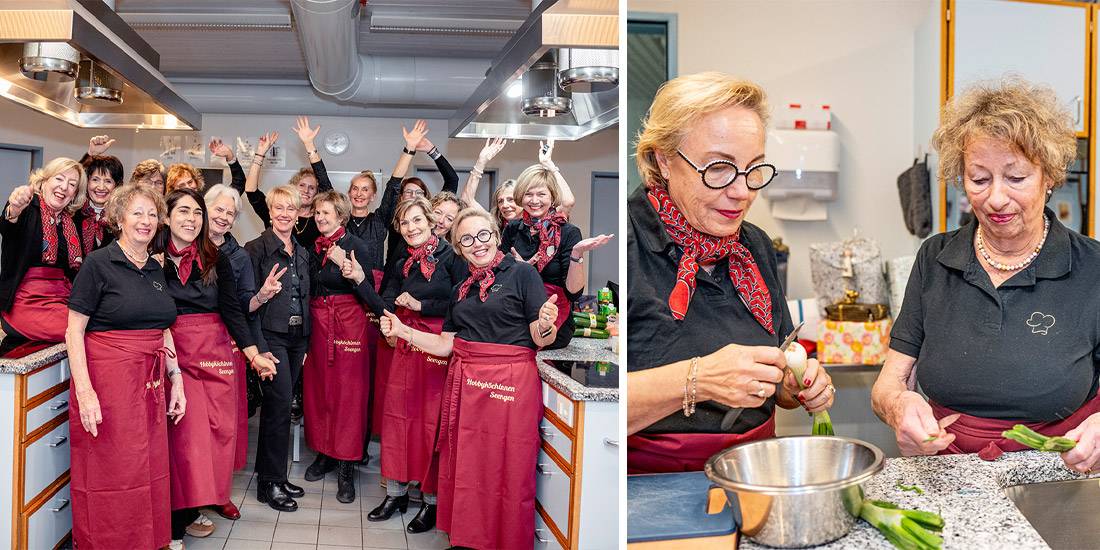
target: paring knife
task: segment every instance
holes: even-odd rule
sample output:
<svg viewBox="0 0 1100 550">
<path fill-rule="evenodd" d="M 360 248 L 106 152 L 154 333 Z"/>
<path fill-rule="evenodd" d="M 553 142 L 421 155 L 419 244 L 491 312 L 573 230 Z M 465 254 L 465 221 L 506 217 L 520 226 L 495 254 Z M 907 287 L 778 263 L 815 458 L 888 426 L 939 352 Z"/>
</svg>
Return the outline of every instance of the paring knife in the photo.
<svg viewBox="0 0 1100 550">
<path fill-rule="evenodd" d="M 720 427 L 723 432 L 729 431 L 732 427 L 743 411 L 743 408 L 733 408 L 726 412 L 721 422 Z M 796 338 L 800 330 L 804 326 L 804 321 L 799 323 L 779 346 L 780 351 L 785 351 Z"/>
</svg>

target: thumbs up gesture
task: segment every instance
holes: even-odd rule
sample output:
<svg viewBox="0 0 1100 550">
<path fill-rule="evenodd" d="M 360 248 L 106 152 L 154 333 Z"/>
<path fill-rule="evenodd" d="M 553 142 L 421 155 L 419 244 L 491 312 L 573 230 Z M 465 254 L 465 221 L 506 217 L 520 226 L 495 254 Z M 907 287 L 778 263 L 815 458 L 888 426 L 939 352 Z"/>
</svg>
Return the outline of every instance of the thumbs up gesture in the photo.
<svg viewBox="0 0 1100 550">
<path fill-rule="evenodd" d="M 401 329 L 405 328 L 405 327 L 401 320 L 394 314 L 388 310 L 383 310 L 383 317 L 379 318 L 380 326 L 380 330 L 386 338 L 396 337 Z"/>
<path fill-rule="evenodd" d="M 539 327 L 540 331 L 544 331 L 548 330 L 553 326 L 558 314 L 558 308 L 556 304 L 557 299 L 557 295 L 551 295 L 547 301 L 540 307 L 539 314 Z"/>
<path fill-rule="evenodd" d="M 353 249 L 347 257 L 346 255 L 340 264 L 341 268 L 341 273 L 344 278 L 351 280 L 357 285 L 362 283 L 365 278 L 365 271 L 355 258 L 355 253 Z"/>
</svg>

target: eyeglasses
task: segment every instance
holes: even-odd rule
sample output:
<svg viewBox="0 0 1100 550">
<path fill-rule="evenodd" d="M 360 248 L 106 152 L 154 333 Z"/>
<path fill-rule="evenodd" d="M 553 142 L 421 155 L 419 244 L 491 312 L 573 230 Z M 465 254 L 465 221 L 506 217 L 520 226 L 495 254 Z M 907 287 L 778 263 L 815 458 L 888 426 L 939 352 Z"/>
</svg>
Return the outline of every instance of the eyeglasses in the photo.
<svg viewBox="0 0 1100 550">
<path fill-rule="evenodd" d="M 744 174 L 747 188 L 751 190 L 757 190 L 761 189 L 770 183 L 777 173 L 776 167 L 766 163 L 761 163 L 750 166 L 747 170 L 742 171 L 732 162 L 725 160 L 716 160 L 709 162 L 700 168 L 677 148 L 678 155 L 700 174 L 704 185 L 712 189 L 723 189 L 733 183 L 740 176 Z"/>
<path fill-rule="evenodd" d="M 462 236 L 459 241 L 460 245 L 465 248 L 473 247 L 476 238 L 477 241 L 484 243 L 489 241 L 493 236 L 493 232 L 488 229 L 483 229 L 476 234 L 476 236 L 467 234 Z"/>
<path fill-rule="evenodd" d="M 427 196 L 423 190 L 413 187 L 415 188 L 406 189 L 403 194 L 409 198 L 414 198 Z"/>
</svg>

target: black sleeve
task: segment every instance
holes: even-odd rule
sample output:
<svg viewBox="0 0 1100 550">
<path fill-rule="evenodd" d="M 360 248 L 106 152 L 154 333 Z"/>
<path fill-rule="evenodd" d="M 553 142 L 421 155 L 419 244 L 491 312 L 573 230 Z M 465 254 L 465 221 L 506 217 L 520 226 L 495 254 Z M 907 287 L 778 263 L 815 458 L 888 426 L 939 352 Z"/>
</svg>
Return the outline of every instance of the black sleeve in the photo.
<svg viewBox="0 0 1100 550">
<path fill-rule="evenodd" d="M 539 316 L 539 310 L 548 298 L 546 290 L 540 275 L 536 269 L 528 264 L 517 263 L 515 267 L 521 269 L 517 282 L 523 297 L 523 307 L 525 317 L 528 323 L 535 322 Z M 562 303 L 557 306 L 562 307 Z"/>
<path fill-rule="evenodd" d="M 506 254 L 510 254 L 514 244 L 517 228 L 517 222 L 514 220 L 508 223 L 502 230 L 501 243 L 500 250 Z"/>
<path fill-rule="evenodd" d="M 25 232 L 21 228 L 25 223 L 26 214 L 33 204 L 33 200 L 20 214 L 15 221 L 10 221 L 7 217 L 7 213 L 9 204 L 6 202 L 2 211 L 0 211 L 0 234 L 5 240 L 9 242 L 8 246 L 14 246 L 16 240 L 22 240 L 21 234 Z"/>
<path fill-rule="evenodd" d="M 387 228 L 391 228 L 393 219 L 400 194 L 401 178 L 394 177 L 390 177 L 386 184 L 385 190 L 380 204 L 375 211 L 375 218 L 379 220 Z"/>
<path fill-rule="evenodd" d="M 231 172 L 231 181 L 230 186 L 240 194 L 245 195 L 246 175 L 238 160 L 234 159 L 235 160 L 228 164 Z"/>
<path fill-rule="evenodd" d="M 580 230 L 575 226 L 570 224 L 562 226 L 562 234 L 558 249 L 555 256 L 551 261 L 559 263 L 561 271 L 565 275 L 563 279 L 563 290 L 571 302 L 576 300 L 585 292 L 583 287 L 576 293 L 570 292 L 565 286 L 565 281 L 568 277 L 568 273 L 570 266 L 573 247 L 583 239 Z"/>
<path fill-rule="evenodd" d="M 265 229 L 270 229 L 271 227 L 270 216 L 265 194 L 259 190 L 246 193 L 247 199 L 253 209 L 264 225 Z"/>
<path fill-rule="evenodd" d="M 450 304 L 450 298 L 443 298 L 441 299 L 427 299 L 421 301 L 421 314 L 425 316 L 434 317 L 444 317 Z M 449 256 L 451 259 L 446 266 L 437 266 L 440 267 L 445 267 L 448 272 L 451 281 L 458 283 L 465 280 L 468 276 L 468 271 L 466 262 L 456 253 Z"/>
<path fill-rule="evenodd" d="M 396 310 L 395 300 L 401 291 L 402 276 L 400 272 L 401 266 L 397 264 L 397 258 L 391 258 L 386 264 L 381 289 L 381 297 L 386 309 L 392 312 Z"/>
<path fill-rule="evenodd" d="M 97 309 L 105 289 L 105 286 L 98 272 L 97 263 L 94 259 L 93 261 L 86 261 L 75 277 L 68 303 L 69 310 L 91 317 Z"/>
<path fill-rule="evenodd" d="M 241 273 L 235 273 L 234 279 L 237 284 L 237 295 L 241 306 L 241 310 L 247 320 L 254 342 L 262 353 L 269 351 L 266 342 L 262 336 L 261 323 L 258 315 L 249 312 L 249 305 L 253 296 L 258 292 L 252 263 L 250 258 L 245 252 L 245 260 L 239 268 Z"/>
<path fill-rule="evenodd" d="M 385 308 L 382 299 L 376 291 L 374 287 L 374 283 L 373 274 L 367 271 L 364 280 L 355 289 L 355 293 L 358 299 L 374 312 L 377 316 L 382 316 Z M 358 240 L 353 249 L 359 258 L 366 258 L 368 253 L 364 244 L 361 240 Z"/>
<path fill-rule="evenodd" d="M 901 308 L 891 330 L 889 347 L 894 350 L 913 358 L 919 357 L 924 337 L 922 296 L 923 292 L 923 273 L 925 261 L 935 261 L 936 253 L 931 251 L 930 246 L 938 237 L 934 237 L 924 242 L 915 260 L 907 283 Z"/>
<path fill-rule="evenodd" d="M 241 349 L 255 344 L 250 326 L 242 310 L 236 282 L 229 258 L 223 254 L 219 254 L 216 265 L 218 292 L 218 307 L 219 313 L 230 335 Z"/>
<path fill-rule="evenodd" d="M 457 300 L 459 284 L 452 289 L 452 296 L 450 300 L 445 314 L 442 328 L 442 332 L 458 333 L 458 328 L 454 323 L 452 313 L 453 313 L 453 309 Z"/>
<path fill-rule="evenodd" d="M 443 183 L 441 191 L 448 191 L 457 194 L 458 190 L 459 177 L 454 169 L 446 158 L 442 154 L 437 158 L 433 160 L 442 177 Z"/>
<path fill-rule="evenodd" d="M 327 169 L 322 160 L 310 164 L 318 184 L 318 193 L 332 190 L 333 187 L 327 173 Z"/>
</svg>

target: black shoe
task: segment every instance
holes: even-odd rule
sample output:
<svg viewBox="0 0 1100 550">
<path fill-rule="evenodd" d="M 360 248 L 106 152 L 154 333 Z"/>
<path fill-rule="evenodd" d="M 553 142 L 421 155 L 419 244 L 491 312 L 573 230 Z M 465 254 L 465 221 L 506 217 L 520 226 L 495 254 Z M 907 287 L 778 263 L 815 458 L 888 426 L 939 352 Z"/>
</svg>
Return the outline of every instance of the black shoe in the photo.
<svg viewBox="0 0 1100 550">
<path fill-rule="evenodd" d="M 318 453 L 314 461 L 307 469 L 304 475 L 304 479 L 311 482 L 317 481 L 323 479 L 327 473 L 333 471 L 336 467 L 337 461 L 325 455 Z"/>
<path fill-rule="evenodd" d="M 283 488 L 282 484 L 273 482 L 267 482 L 261 481 L 258 486 L 257 495 L 259 502 L 268 504 L 273 509 L 283 512 L 293 512 L 297 510 L 298 506 L 296 502 Z"/>
<path fill-rule="evenodd" d="M 304 497 L 305 493 L 303 488 L 287 481 L 281 483 L 283 489 L 286 493 L 292 497 L 297 498 Z"/>
<path fill-rule="evenodd" d="M 338 484 L 337 500 L 343 503 L 349 503 L 354 502 L 356 496 L 355 487 L 355 473 L 356 465 L 354 461 L 340 461 L 339 463 L 337 480 Z"/>
<path fill-rule="evenodd" d="M 297 423 L 301 420 L 303 415 L 302 398 L 299 394 L 295 394 L 291 403 L 290 413 L 291 423 Z"/>
<path fill-rule="evenodd" d="M 430 504 L 423 504 L 417 514 L 409 523 L 406 529 L 409 533 L 422 533 L 433 529 L 436 523 L 436 505 Z"/>
<path fill-rule="evenodd" d="M 392 497 L 387 495 L 381 504 L 371 511 L 368 515 L 368 521 L 385 521 L 389 519 L 398 508 L 403 513 L 407 511 L 409 497 L 407 494 L 397 497 Z"/>
</svg>

